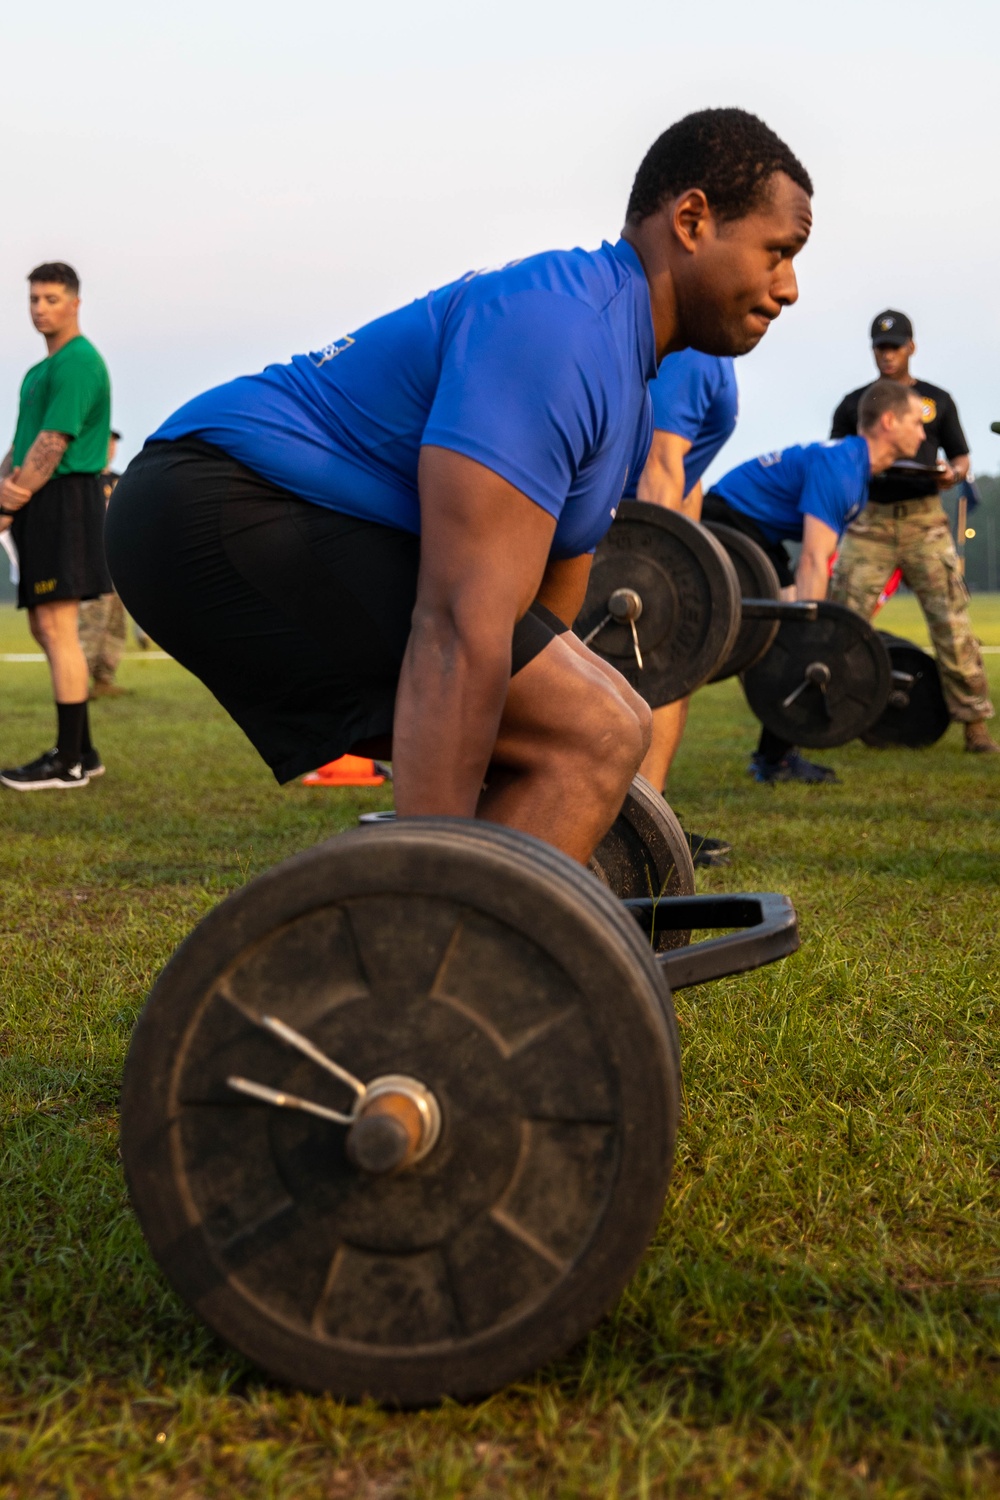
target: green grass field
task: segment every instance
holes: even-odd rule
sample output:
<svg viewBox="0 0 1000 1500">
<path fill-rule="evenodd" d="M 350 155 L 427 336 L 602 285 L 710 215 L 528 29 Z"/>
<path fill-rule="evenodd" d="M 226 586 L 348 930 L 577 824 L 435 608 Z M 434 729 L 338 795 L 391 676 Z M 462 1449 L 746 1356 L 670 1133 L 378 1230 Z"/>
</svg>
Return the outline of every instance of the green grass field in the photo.
<svg viewBox="0 0 1000 1500">
<path fill-rule="evenodd" d="M 677 996 L 687 1094 L 680 1152 L 659 1235 L 618 1308 L 561 1361 L 483 1404 L 408 1415 L 348 1407 L 274 1386 L 209 1335 L 160 1280 L 128 1207 L 117 1152 L 117 1095 L 130 1029 L 154 976 L 183 934 L 226 893 L 272 863 L 391 801 L 384 791 L 280 790 L 203 688 L 172 662 L 127 659 L 119 677 L 134 695 L 94 706 L 93 727 L 109 773 L 77 795 L 0 795 L 0 1039 L 3 1135 L 0 1228 L 0 1497 L 293 1497 L 297 1500 L 416 1497 L 965 1496 L 1000 1495 L 1000 1166 L 997 930 L 1000 925 L 1000 763 L 965 755 L 956 728 L 929 752 L 874 752 L 856 744 L 821 757 L 839 770 L 842 786 L 759 788 L 743 771 L 756 729 L 734 682 L 697 696 L 671 795 L 689 827 L 730 837 L 738 849 L 731 868 L 703 876 L 703 889 L 788 891 L 799 909 L 803 948 L 784 964 Z M 8 764 L 32 757 L 53 741 L 47 673 L 41 664 L 0 663 L 0 758 Z M 976 597 L 973 614 L 984 642 L 1000 647 L 1000 597 Z M 1 608 L 0 653 L 32 650 L 22 616 Z M 886 627 L 924 639 L 910 599 L 885 611 Z M 994 692 L 1000 696 L 1000 654 L 989 655 Z"/>
</svg>

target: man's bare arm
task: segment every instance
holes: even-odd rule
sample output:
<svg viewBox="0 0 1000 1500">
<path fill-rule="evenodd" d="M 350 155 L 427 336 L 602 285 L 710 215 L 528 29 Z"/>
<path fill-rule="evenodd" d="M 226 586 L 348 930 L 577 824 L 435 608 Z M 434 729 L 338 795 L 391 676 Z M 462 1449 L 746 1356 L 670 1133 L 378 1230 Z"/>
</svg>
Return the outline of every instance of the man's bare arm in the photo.
<svg viewBox="0 0 1000 1500">
<path fill-rule="evenodd" d="M 571 627 L 582 607 L 586 592 L 593 559 L 591 554 L 585 554 L 577 557 L 549 562 L 538 593 L 536 602 L 544 606 L 557 616 L 567 627 Z"/>
<path fill-rule="evenodd" d="M 410 637 L 399 679 L 393 733 L 394 790 L 400 816 L 430 814 L 474 817 L 486 770 L 492 755 L 509 686 L 513 628 L 538 594 L 555 530 L 555 519 L 492 470 L 450 450 L 425 445 L 421 452 L 418 473 L 421 513 L 421 563 Z"/>
<path fill-rule="evenodd" d="M 806 515 L 804 519 L 803 544 L 795 575 L 795 597 L 799 600 L 819 601 L 825 599 L 828 590 L 830 560 L 838 546 L 838 533 L 815 516 Z"/>
<path fill-rule="evenodd" d="M 40 431 L 28 451 L 17 475 L 17 484 L 19 488 L 33 494 L 51 479 L 59 465 L 71 440 L 66 434 L 49 431 Z"/>
<path fill-rule="evenodd" d="M 13 450 L 10 446 L 0 463 L 0 481 L 6 478 L 12 471 L 12 458 Z"/>
<path fill-rule="evenodd" d="M 681 510 L 685 492 L 684 458 L 693 446 L 689 440 L 666 430 L 656 429 L 654 433 L 648 457 L 637 486 L 637 499 L 660 505 L 673 510 Z"/>
<path fill-rule="evenodd" d="M 9 512 L 19 511 L 54 474 L 71 440 L 68 436 L 57 432 L 41 431 L 29 449 L 21 466 L 13 470 L 0 484 L 0 507 Z"/>
</svg>

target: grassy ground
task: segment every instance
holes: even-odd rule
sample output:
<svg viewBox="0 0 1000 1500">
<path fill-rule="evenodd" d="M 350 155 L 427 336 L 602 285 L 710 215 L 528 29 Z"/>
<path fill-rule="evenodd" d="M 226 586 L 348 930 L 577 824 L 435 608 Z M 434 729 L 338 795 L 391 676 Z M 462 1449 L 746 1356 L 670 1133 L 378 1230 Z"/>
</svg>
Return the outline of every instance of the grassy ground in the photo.
<svg viewBox="0 0 1000 1500">
<path fill-rule="evenodd" d="M 0 1497 L 335 1497 L 1000 1496 L 1000 1168 L 997 926 L 1000 915 L 1000 764 L 963 755 L 955 728 L 930 752 L 873 752 L 855 745 L 824 756 L 844 778 L 841 786 L 758 788 L 743 774 L 755 727 L 732 682 L 698 695 L 672 792 L 689 826 L 733 838 L 739 857 L 704 888 L 787 890 L 800 910 L 803 950 L 783 965 L 678 996 L 687 1094 L 679 1161 L 658 1239 L 620 1305 L 582 1345 L 532 1380 L 481 1405 L 408 1416 L 348 1407 L 274 1387 L 212 1338 L 161 1283 L 127 1207 L 116 1148 L 116 1095 L 130 1028 L 153 977 L 179 939 L 229 888 L 390 798 L 381 792 L 280 791 L 207 694 L 172 662 L 126 661 L 120 679 L 135 695 L 96 706 L 92 719 L 109 774 L 78 795 L 0 796 L 0 1053 L 3 1059 L 0 1246 Z M 53 740 L 47 679 L 42 665 L 0 663 L 0 752 L 6 764 L 33 756 Z M 1000 598 L 976 597 L 974 615 L 984 640 L 1000 647 Z M 1 609 L 0 652 L 31 650 L 21 617 Z M 890 605 L 886 626 L 917 636 L 912 600 Z M 988 656 L 995 692 L 1000 694 L 1000 655 Z"/>
</svg>

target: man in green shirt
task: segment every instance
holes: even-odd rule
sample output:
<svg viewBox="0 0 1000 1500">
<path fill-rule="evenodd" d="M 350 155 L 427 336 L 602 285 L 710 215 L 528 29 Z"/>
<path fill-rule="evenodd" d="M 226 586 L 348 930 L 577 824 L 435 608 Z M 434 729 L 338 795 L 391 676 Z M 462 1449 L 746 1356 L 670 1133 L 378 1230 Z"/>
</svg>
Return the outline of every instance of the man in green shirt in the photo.
<svg viewBox="0 0 1000 1500">
<path fill-rule="evenodd" d="M 48 658 L 58 718 L 56 747 L 26 765 L 0 770 L 0 784 L 19 790 L 80 787 L 105 769 L 90 739 L 87 711 L 88 670 L 78 634 L 79 601 L 110 592 L 113 587 L 104 558 L 103 531 L 105 502 L 101 481 L 110 435 L 110 382 L 104 360 L 79 329 L 79 280 L 73 268 L 63 263 L 46 263 L 34 269 L 28 277 L 32 323 L 46 341 L 47 357 L 28 371 L 21 385 L 17 426 L 12 446 L 0 464 L 0 530 L 10 527 L 19 557 L 18 607 L 28 609 L 30 629 Z"/>
</svg>

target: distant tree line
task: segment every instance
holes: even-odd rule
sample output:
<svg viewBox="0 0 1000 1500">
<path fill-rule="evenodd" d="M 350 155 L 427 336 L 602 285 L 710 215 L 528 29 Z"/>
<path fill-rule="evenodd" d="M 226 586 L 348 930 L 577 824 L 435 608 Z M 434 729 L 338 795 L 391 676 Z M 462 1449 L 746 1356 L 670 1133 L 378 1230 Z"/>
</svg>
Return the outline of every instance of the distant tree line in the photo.
<svg viewBox="0 0 1000 1500">
<path fill-rule="evenodd" d="M 974 592 L 1000 592 L 1000 475 L 977 476 L 976 484 L 983 502 L 968 514 L 966 523 L 965 554 L 965 576 L 968 587 Z M 956 523 L 958 491 L 949 491 L 944 497 L 944 505 L 954 532 Z"/>
</svg>

